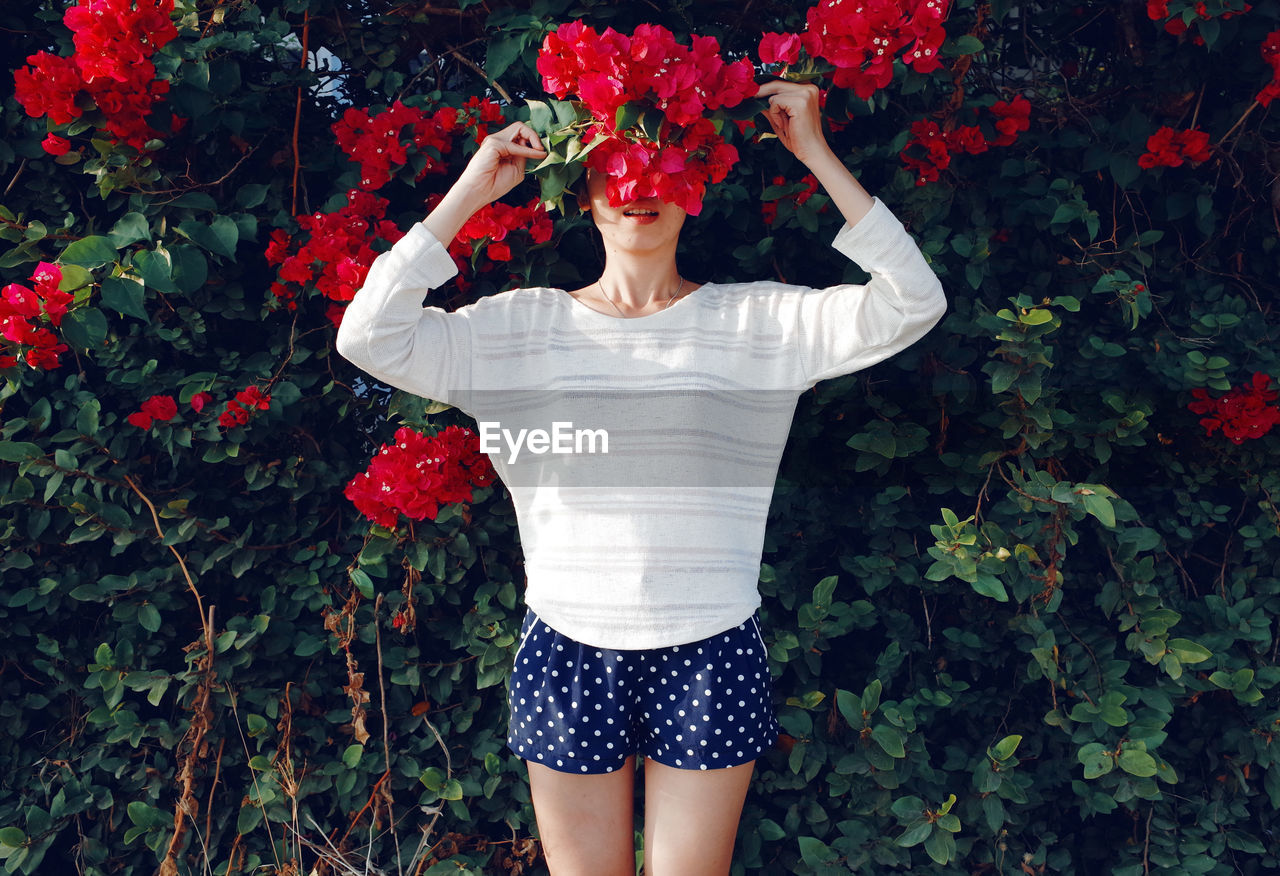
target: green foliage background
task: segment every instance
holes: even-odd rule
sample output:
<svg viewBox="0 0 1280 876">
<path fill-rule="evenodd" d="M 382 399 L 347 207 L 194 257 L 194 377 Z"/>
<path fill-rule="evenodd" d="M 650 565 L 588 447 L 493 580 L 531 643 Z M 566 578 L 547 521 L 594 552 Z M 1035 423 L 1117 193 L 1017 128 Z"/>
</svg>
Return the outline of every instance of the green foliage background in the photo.
<svg viewBox="0 0 1280 876">
<path fill-rule="evenodd" d="M 1167 33 L 1133 2 L 1029 3 L 958 0 L 938 73 L 906 71 L 868 103 L 834 92 L 826 113 L 849 124 L 830 138 L 853 172 L 906 222 L 945 285 L 952 309 L 927 339 L 876 368 L 821 384 L 802 399 L 778 484 L 761 577 L 763 616 L 784 738 L 759 764 L 739 837 L 734 873 L 1253 874 L 1280 870 L 1280 703 L 1275 618 L 1280 609 L 1280 473 L 1276 433 L 1238 446 L 1204 432 L 1186 406 L 1196 386 L 1222 391 L 1260 371 L 1276 375 L 1280 123 L 1252 97 L 1271 78 L 1257 48 L 1280 21 L 1275 4 L 1198 23 L 1205 47 Z M 336 353 L 322 298 L 304 300 L 296 314 L 267 310 L 266 239 L 273 228 L 296 230 L 293 213 L 337 209 L 357 175 L 328 130 L 345 105 L 459 105 L 471 95 L 542 97 L 535 52 L 548 26 L 575 17 L 627 31 L 643 20 L 718 38 L 732 56 L 753 52 L 761 32 L 803 28 L 803 8 L 780 2 L 458 2 L 179 0 L 182 36 L 160 53 L 173 111 L 193 121 L 145 159 L 107 146 L 64 164 L 40 150 L 46 121 L 27 118 L 12 96 L 12 71 L 36 50 L 71 51 L 60 3 L 8 0 L 0 10 L 4 134 L 0 144 L 0 282 L 24 282 L 39 258 L 84 267 L 61 369 L 4 371 L 0 388 L 0 851 L 7 873 L 309 873 L 326 842 L 394 872 L 543 872 L 523 767 L 504 748 L 504 682 L 522 618 L 520 553 L 511 505 L 500 484 L 427 524 L 372 531 L 340 493 L 397 425 L 462 421 L 368 383 Z M 796 182 L 805 172 L 776 142 L 738 143 L 743 159 L 684 232 L 685 273 L 719 283 L 773 277 L 816 286 L 867 278 L 826 246 L 841 222 L 820 196 L 765 227 L 759 199 L 776 174 Z M 1021 93 L 1032 102 L 1031 128 L 1012 146 L 955 158 L 938 182 L 918 188 L 897 157 L 916 118 L 990 123 L 986 106 Z M 594 276 L 599 260 L 582 221 L 559 218 L 552 243 L 516 252 L 511 269 L 435 293 L 434 302 L 453 308 L 514 283 L 565 286 Z M 1214 157 L 1198 166 L 1141 170 L 1136 160 L 1159 125 L 1209 131 Z M 226 434 L 185 405 L 200 390 L 222 401 L 251 382 L 270 387 L 272 408 Z M 412 186 L 408 171 L 382 190 L 402 230 L 424 215 L 423 198 L 457 176 L 470 149 L 455 148 L 448 173 Z M 146 433 L 123 420 L 157 392 L 180 396 L 181 417 Z M 342 62 L 338 73 L 300 64 L 303 34 Z M 352 704 L 364 709 L 369 741 L 356 742 Z M 414 619 L 397 629 L 390 617 L 412 604 Z"/>
</svg>

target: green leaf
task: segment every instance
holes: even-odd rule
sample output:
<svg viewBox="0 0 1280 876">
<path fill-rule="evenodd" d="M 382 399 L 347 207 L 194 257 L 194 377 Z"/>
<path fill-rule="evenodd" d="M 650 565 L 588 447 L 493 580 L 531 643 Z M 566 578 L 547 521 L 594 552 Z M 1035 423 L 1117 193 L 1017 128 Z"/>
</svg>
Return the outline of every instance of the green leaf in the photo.
<svg viewBox="0 0 1280 876">
<path fill-rule="evenodd" d="M 188 293 L 195 292 L 206 283 L 208 276 L 208 263 L 205 257 L 196 247 L 187 245 L 176 245 L 170 249 L 173 261 L 173 279 L 179 290 Z"/>
<path fill-rule="evenodd" d="M 553 120 L 553 113 L 551 107 L 543 100 L 526 100 L 529 110 L 529 124 L 539 135 L 544 137 L 551 132 Z"/>
<path fill-rule="evenodd" d="M 620 106 L 617 110 L 615 116 L 615 129 L 621 131 L 632 127 L 637 124 L 643 110 L 643 105 L 636 101 L 630 101 Z"/>
<path fill-rule="evenodd" d="M 247 834 L 253 831 L 263 820 L 263 810 L 257 806 L 250 805 L 248 806 L 243 806 L 239 811 L 236 828 L 237 832 L 241 834 Z"/>
<path fill-rule="evenodd" d="M 102 280 L 102 289 L 101 302 L 103 306 L 108 307 L 122 314 L 135 317 L 149 323 L 150 317 L 144 305 L 145 289 L 143 284 L 127 277 L 110 277 Z"/>
<path fill-rule="evenodd" d="M 117 250 L 111 239 L 105 236 L 93 235 L 75 241 L 68 245 L 59 256 L 59 262 L 80 265 L 86 268 L 93 269 L 115 261 L 117 257 Z"/>
<path fill-rule="evenodd" d="M 1155 760 L 1145 751 L 1123 748 L 1118 757 L 1118 765 L 1125 771 L 1133 775 L 1141 777 L 1147 777 L 1155 775 L 1157 771 Z"/>
<path fill-rule="evenodd" d="M 371 599 L 375 598 L 375 592 L 373 582 L 369 575 L 359 568 L 353 568 L 349 573 L 351 581 L 365 598 Z"/>
<path fill-rule="evenodd" d="M 486 74 L 491 80 L 495 80 L 504 74 L 507 70 L 520 56 L 524 49 L 527 32 L 519 32 L 511 36 L 492 39 L 488 40 L 484 68 Z"/>
<path fill-rule="evenodd" d="M 350 769 L 354 769 L 358 764 L 364 752 L 363 744 L 354 743 L 347 746 L 343 753 L 342 758 L 344 765 Z"/>
<path fill-rule="evenodd" d="M 868 714 L 873 714 L 878 708 L 881 700 L 882 688 L 882 684 L 879 678 L 872 680 L 867 686 L 862 694 L 860 706 L 862 711 Z"/>
<path fill-rule="evenodd" d="M 234 260 L 236 244 L 239 238 L 239 230 L 234 221 L 225 216 L 217 216 L 209 225 L 193 220 L 184 221 L 177 226 L 178 231 L 204 249 L 214 253 Z"/>
<path fill-rule="evenodd" d="M 926 820 L 922 820 L 912 825 L 897 839 L 896 844 L 903 847 L 910 847 L 919 844 L 929 837 L 933 832 L 933 824 Z"/>
<path fill-rule="evenodd" d="M 992 381 L 992 392 L 998 394 L 1007 390 L 1017 378 L 1021 372 L 1017 366 L 1007 362 L 993 362 L 989 364 Z M 987 370 L 988 365 L 983 368 Z"/>
<path fill-rule="evenodd" d="M 905 758 L 905 750 L 900 732 L 896 729 L 883 724 L 878 724 L 872 728 L 871 736 L 888 755 L 897 758 Z"/>
<path fill-rule="evenodd" d="M 255 183 L 243 185 L 236 193 L 236 205 L 242 209 L 249 210 L 262 204 L 270 190 L 268 185 Z"/>
<path fill-rule="evenodd" d="M 1009 598 L 1004 586 L 1000 579 L 986 572 L 979 572 L 971 583 L 973 590 L 978 593 L 1001 602 L 1008 602 Z"/>
<path fill-rule="evenodd" d="M 1081 496 L 1082 503 L 1086 511 L 1095 517 L 1105 526 L 1113 529 L 1116 521 L 1113 506 L 1105 496 L 1095 493 Z"/>
<path fill-rule="evenodd" d="M 44 455 L 42 450 L 37 444 L 26 442 L 0 441 L 0 460 L 11 462 L 20 462 L 30 459 L 40 458 Z"/>
<path fill-rule="evenodd" d="M 797 839 L 802 858 L 809 866 L 818 867 L 838 860 L 840 854 L 818 839 L 810 836 L 802 836 Z"/>
<path fill-rule="evenodd" d="M 76 429 L 83 435 L 90 437 L 96 436 L 99 426 L 100 402 L 95 397 L 82 404 L 77 412 L 76 421 Z"/>
<path fill-rule="evenodd" d="M 118 249 L 141 240 L 152 241 L 150 226 L 145 216 L 137 212 L 129 212 L 120 218 L 114 225 L 108 235 L 113 246 Z"/>
<path fill-rule="evenodd" d="M 74 292 L 88 285 L 93 282 L 93 274 L 85 268 L 78 265 L 65 264 L 61 266 L 62 278 L 58 286 L 61 291 L 68 292 Z"/>
<path fill-rule="evenodd" d="M 1005 737 L 993 747 L 992 754 L 997 761 L 1003 761 L 1009 759 L 1015 752 L 1023 737 L 1020 735 L 1014 734 Z"/>
<path fill-rule="evenodd" d="M 1212 652 L 1195 642 L 1185 638 L 1175 638 L 1168 641 L 1166 646 L 1181 663 L 1198 663 L 1213 657 Z"/>
<path fill-rule="evenodd" d="M 172 262 L 167 250 L 147 250 L 133 254 L 133 267 L 137 269 L 146 285 L 163 293 L 169 294 L 177 292 L 177 288 L 173 281 L 172 274 Z"/>
<path fill-rule="evenodd" d="M 139 608 L 138 615 L 139 624 L 148 632 L 155 633 L 159 631 L 162 624 L 162 619 L 160 613 L 154 605 L 150 603 L 146 603 Z"/>
</svg>

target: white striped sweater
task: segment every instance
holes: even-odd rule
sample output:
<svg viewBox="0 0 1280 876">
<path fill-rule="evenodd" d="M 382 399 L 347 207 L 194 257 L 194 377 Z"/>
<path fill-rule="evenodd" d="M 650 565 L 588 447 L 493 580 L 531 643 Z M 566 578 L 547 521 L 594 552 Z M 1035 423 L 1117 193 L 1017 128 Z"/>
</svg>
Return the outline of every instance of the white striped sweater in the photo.
<svg viewBox="0 0 1280 876">
<path fill-rule="evenodd" d="M 375 262 L 344 316 L 336 342 L 339 353 L 382 383 L 456 406 L 487 427 L 487 451 L 513 498 L 525 562 L 527 605 L 558 632 L 588 645 L 624 649 L 658 648 L 695 641 L 745 622 L 760 604 L 758 582 L 766 521 L 777 471 L 799 394 L 819 381 L 871 366 L 917 341 L 940 320 L 947 307 L 941 284 L 904 226 L 879 198 L 855 226 L 844 224 L 831 245 L 870 274 L 870 282 L 816 289 L 767 281 L 726 284 L 708 283 L 652 315 L 628 319 L 596 311 L 558 288 L 523 288 L 489 296 L 451 312 L 423 304 L 424 296 L 457 273 L 442 244 L 420 222 Z M 522 427 L 547 432 L 541 451 L 512 441 Z M 563 454 L 586 429 L 599 440 Z"/>
</svg>

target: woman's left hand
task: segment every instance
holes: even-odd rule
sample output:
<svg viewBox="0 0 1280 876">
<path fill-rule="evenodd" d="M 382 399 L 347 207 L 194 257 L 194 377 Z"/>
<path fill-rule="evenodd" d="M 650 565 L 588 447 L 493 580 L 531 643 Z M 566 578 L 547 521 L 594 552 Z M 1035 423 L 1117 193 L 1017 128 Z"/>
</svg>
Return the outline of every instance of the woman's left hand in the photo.
<svg viewBox="0 0 1280 876">
<path fill-rule="evenodd" d="M 819 103 L 819 88 L 811 83 L 799 83 L 780 80 L 772 80 L 760 86 L 756 96 L 767 98 L 769 106 L 764 113 L 772 129 L 784 146 L 806 165 L 830 150 L 822 130 Z"/>
</svg>

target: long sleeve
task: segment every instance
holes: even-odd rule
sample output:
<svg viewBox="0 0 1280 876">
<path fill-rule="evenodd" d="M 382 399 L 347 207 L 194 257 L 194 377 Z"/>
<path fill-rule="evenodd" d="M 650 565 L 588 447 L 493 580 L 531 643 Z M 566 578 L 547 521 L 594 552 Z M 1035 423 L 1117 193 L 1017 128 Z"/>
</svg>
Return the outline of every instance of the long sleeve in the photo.
<svg viewBox="0 0 1280 876">
<path fill-rule="evenodd" d="M 401 240 L 375 259 L 362 286 L 346 309 L 335 343 L 340 354 L 379 381 L 429 399 L 453 404 L 451 396 L 469 387 L 471 376 L 471 330 L 467 313 L 422 306 L 425 294 L 452 278 L 458 271 L 446 249 L 422 223 L 416 223 Z"/>
<path fill-rule="evenodd" d="M 832 246 L 872 275 L 868 284 L 846 284 L 806 291 L 800 298 L 797 315 L 803 369 L 810 387 L 818 381 L 863 369 L 893 355 L 919 340 L 941 319 L 948 305 L 940 282 L 904 225 L 877 196 L 870 211 L 853 226 L 846 223 L 833 239 Z"/>
</svg>

